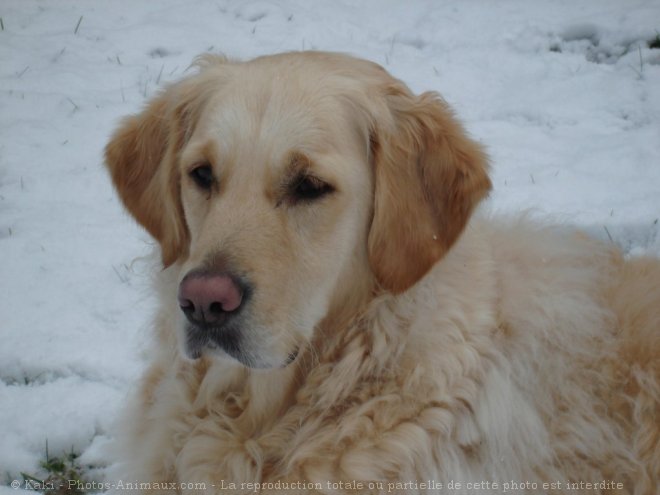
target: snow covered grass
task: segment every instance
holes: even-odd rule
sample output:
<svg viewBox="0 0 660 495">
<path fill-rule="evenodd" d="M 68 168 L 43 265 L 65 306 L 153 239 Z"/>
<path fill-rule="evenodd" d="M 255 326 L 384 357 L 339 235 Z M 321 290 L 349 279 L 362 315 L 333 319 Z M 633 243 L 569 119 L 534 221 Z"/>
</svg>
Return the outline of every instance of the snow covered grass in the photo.
<svg viewBox="0 0 660 495">
<path fill-rule="evenodd" d="M 102 148 L 121 116 L 134 112 L 163 85 L 182 76 L 195 55 L 211 50 L 242 58 L 287 50 L 315 49 L 343 51 L 374 60 L 419 92 L 431 89 L 441 92 L 476 138 L 485 144 L 492 159 L 494 189 L 487 208 L 504 213 L 530 209 L 555 221 L 573 222 L 633 254 L 660 254 L 660 4 L 655 0 L 569 0 L 489 2 L 342 0 L 328 2 L 297 0 L 268 1 L 82 0 L 3 0 L 0 9 L 0 275 L 4 289 L 0 304 L 0 471 L 3 481 L 21 480 L 20 472 L 43 479 L 49 475 L 43 464 L 46 441 L 52 458 L 64 459 L 71 450 L 82 453 L 76 461 L 86 477 L 102 478 L 112 426 L 126 394 L 142 367 L 140 351 L 153 307 L 149 284 L 151 242 L 122 210 L 102 166 Z"/>
<path fill-rule="evenodd" d="M 49 454 L 47 443 L 44 455 L 44 459 L 39 463 L 40 471 L 45 474 L 40 478 L 24 472 L 19 473 L 21 478 L 18 482 L 23 489 L 28 490 L 38 491 L 46 495 L 59 495 L 63 494 L 72 495 L 79 495 L 89 492 L 85 487 L 94 485 L 86 479 L 85 473 L 86 469 L 78 463 L 79 454 L 73 451 L 54 457 Z M 16 480 L 10 480 L 9 485 L 13 482 L 16 487 Z"/>
</svg>

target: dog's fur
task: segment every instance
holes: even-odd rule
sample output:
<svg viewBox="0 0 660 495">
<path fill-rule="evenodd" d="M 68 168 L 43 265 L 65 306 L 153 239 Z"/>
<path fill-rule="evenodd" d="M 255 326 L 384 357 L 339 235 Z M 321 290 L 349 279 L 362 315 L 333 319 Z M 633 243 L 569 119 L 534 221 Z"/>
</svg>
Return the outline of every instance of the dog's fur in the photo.
<svg viewBox="0 0 660 495">
<path fill-rule="evenodd" d="M 530 483 L 518 493 L 611 493 L 607 489 L 569 489 L 568 482 L 621 482 L 612 493 L 653 494 L 660 477 L 660 266 L 655 259 L 624 260 L 616 248 L 564 227 L 544 227 L 530 218 L 496 219 L 470 214 L 490 188 L 485 153 L 465 133 L 444 102 L 434 92 L 417 96 L 377 65 L 343 55 L 307 52 L 263 57 L 242 64 L 219 57 L 202 57 L 197 73 L 161 92 L 142 113 L 125 120 L 106 148 L 107 168 L 126 207 L 160 244 L 164 268 L 158 278 L 161 306 L 156 318 L 151 363 L 130 411 L 122 449 L 123 480 L 202 483 L 217 493 L 254 492 L 249 482 L 263 483 L 263 493 L 372 493 L 442 493 L 475 493 L 474 483 L 491 482 L 481 493 L 501 493 L 505 483 Z M 184 354 L 186 323 L 177 303 L 177 285 L 190 270 L 220 266 L 249 278 L 254 288 L 235 330 L 245 338 L 237 360 L 209 346 L 197 360 Z M 297 201 L 286 182 L 300 169 L 332 185 L 331 192 L 313 201 Z M 202 192 L 188 174 L 201 163 L 213 167 L 213 189 Z M 299 481 L 317 485 L 285 485 Z"/>
</svg>

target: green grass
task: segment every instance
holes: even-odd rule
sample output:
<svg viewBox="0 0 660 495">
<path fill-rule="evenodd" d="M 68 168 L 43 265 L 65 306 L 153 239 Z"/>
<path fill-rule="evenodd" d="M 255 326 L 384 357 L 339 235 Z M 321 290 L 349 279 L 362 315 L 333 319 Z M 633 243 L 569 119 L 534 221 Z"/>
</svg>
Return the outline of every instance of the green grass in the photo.
<svg viewBox="0 0 660 495">
<path fill-rule="evenodd" d="M 43 493 L 45 495 L 85 495 L 86 491 L 78 487 L 79 484 L 85 485 L 86 481 L 84 473 L 84 469 L 78 462 L 79 455 L 73 451 L 59 456 L 49 456 L 48 445 L 46 442 L 45 458 L 40 463 L 40 467 L 43 474 L 41 476 L 21 473 L 23 480 L 22 487 Z"/>
</svg>

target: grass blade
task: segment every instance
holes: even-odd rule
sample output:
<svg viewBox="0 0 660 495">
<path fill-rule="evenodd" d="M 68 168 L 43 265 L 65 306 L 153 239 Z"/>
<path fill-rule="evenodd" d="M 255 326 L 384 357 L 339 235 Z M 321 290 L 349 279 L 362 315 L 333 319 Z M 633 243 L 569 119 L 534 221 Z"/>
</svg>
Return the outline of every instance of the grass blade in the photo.
<svg viewBox="0 0 660 495">
<path fill-rule="evenodd" d="M 74 32 L 77 36 L 79 28 L 81 23 L 83 19 L 83 16 L 81 15 L 75 28 Z"/>
</svg>

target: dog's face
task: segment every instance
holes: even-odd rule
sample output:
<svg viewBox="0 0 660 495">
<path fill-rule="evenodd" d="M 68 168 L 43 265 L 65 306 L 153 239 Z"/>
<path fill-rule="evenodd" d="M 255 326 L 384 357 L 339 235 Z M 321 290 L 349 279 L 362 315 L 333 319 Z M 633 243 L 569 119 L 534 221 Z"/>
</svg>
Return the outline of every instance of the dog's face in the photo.
<svg viewBox="0 0 660 495">
<path fill-rule="evenodd" d="M 181 307 L 180 335 L 185 353 L 193 359 L 208 351 L 230 356 L 251 367 L 279 367 L 290 363 L 321 322 L 350 309 L 378 291 L 402 292 L 415 283 L 443 256 L 461 232 L 473 208 L 489 188 L 484 154 L 467 138 L 444 104 L 431 93 L 416 97 L 377 65 L 337 54 L 301 53 L 266 57 L 245 63 L 232 63 L 222 59 L 206 59 L 200 73 L 172 86 L 152 101 L 143 114 L 127 119 L 106 148 L 106 161 L 120 195 L 129 211 L 160 242 L 164 266 L 176 264 L 180 282 L 177 296 L 171 299 Z"/>
<path fill-rule="evenodd" d="M 217 347 L 250 366 L 261 367 L 281 366 L 291 360 L 332 305 L 338 305 L 336 285 L 352 277 L 367 280 L 366 234 L 370 215 L 372 179 L 366 166 L 366 138 L 346 129 L 350 122 L 346 111 L 328 101 L 313 101 L 316 86 L 301 81 L 293 86 L 286 78 L 257 73 L 251 79 L 239 76 L 228 79 L 206 104 L 186 144 L 182 148 L 178 168 L 183 213 L 190 239 L 187 255 L 181 259 L 180 305 L 202 309 L 197 315 L 188 310 L 185 328 L 187 352 L 193 357 L 206 347 Z"/>
</svg>

